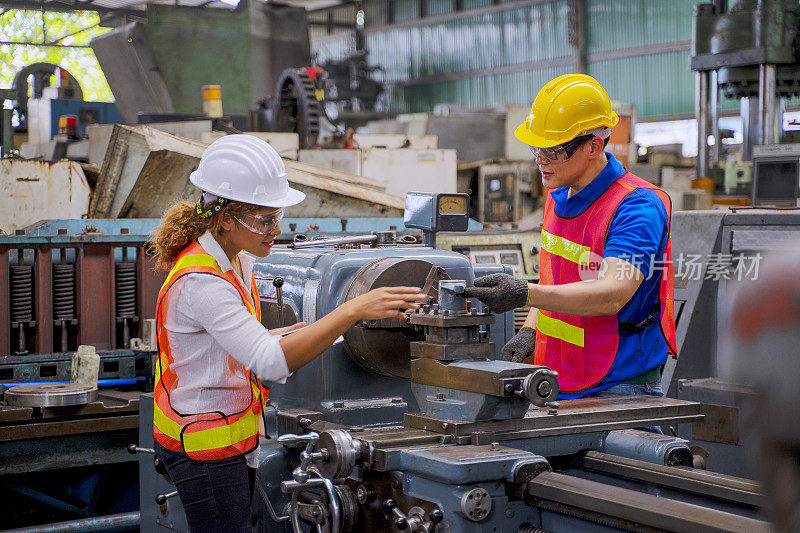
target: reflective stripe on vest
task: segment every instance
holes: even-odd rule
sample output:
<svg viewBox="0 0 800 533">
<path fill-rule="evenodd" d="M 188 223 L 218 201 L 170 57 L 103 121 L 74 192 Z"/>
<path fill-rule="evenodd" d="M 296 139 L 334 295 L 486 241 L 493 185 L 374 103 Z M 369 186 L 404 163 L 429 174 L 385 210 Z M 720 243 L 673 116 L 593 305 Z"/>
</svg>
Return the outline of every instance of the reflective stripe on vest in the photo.
<svg viewBox="0 0 800 533">
<path fill-rule="evenodd" d="M 223 278 L 237 289 L 247 310 L 260 320 L 260 301 L 254 278 L 252 279 L 249 294 L 231 271 L 223 272 L 216 260 L 204 250 L 198 243 L 194 242 L 186 247 L 177 258 L 158 295 L 156 319 L 158 350 L 159 355 L 155 371 L 154 412 L 153 429 L 155 439 L 165 448 L 186 454 L 193 459 L 200 460 L 223 459 L 249 452 L 257 446 L 259 429 L 262 425 L 263 402 L 268 394 L 268 390 L 262 388 L 255 375 L 241 366 L 242 373 L 247 383 L 241 386 L 250 388 L 250 401 L 246 408 L 237 413 L 227 414 L 220 412 L 196 413 L 191 414 L 178 412 L 171 404 L 170 393 L 177 381 L 177 377 L 170 369 L 170 363 L 174 360 L 164 322 L 164 300 L 173 284 L 182 276 L 192 273 L 202 273 Z"/>
<path fill-rule="evenodd" d="M 668 196 L 658 188 L 630 173 L 626 173 L 610 185 L 606 191 L 579 215 L 566 219 L 555 214 L 555 202 L 548 192 L 545 204 L 540 261 L 540 284 L 557 285 L 585 281 L 588 275 L 597 276 L 597 271 L 586 267 L 603 256 L 608 229 L 620 204 L 631 193 L 640 188 L 653 189 L 664 204 L 669 221 L 671 214 L 671 205 Z M 547 366 L 559 372 L 559 387 L 566 392 L 577 392 L 593 387 L 607 376 L 613 365 L 619 348 L 619 323 L 617 315 L 582 317 L 567 315 L 540 310 L 537 314 L 537 329 L 534 358 L 534 364 Z M 659 322 L 669 352 L 675 355 L 675 338 L 671 244 L 668 234 L 664 252 L 664 263 L 659 290 L 660 305 Z M 644 353 L 642 357 L 656 357 Z"/>
<path fill-rule="evenodd" d="M 585 330 L 579 327 L 546 315 L 539 311 L 537 314 L 537 331 L 541 331 L 545 335 L 556 338 L 576 346 L 583 348 L 585 344 L 584 337 Z"/>
<path fill-rule="evenodd" d="M 590 265 L 590 248 L 552 234 L 543 229 L 541 232 L 541 248 L 546 251 L 580 265 Z"/>
</svg>

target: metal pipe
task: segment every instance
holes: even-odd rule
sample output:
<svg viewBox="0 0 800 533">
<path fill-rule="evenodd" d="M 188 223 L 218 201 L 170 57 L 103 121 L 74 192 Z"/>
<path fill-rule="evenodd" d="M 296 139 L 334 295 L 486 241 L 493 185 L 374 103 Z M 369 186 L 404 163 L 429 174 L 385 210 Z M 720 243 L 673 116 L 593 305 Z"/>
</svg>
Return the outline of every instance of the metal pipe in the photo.
<svg viewBox="0 0 800 533">
<path fill-rule="evenodd" d="M 707 177 L 708 171 L 708 148 L 707 143 L 708 127 L 709 71 L 699 71 L 696 73 L 695 110 L 698 132 L 698 147 L 696 168 L 697 174 L 697 178 Z"/>
<path fill-rule="evenodd" d="M 710 72 L 709 90 L 710 94 L 710 118 L 711 134 L 714 139 L 714 143 L 710 150 L 711 166 L 717 168 L 719 167 L 720 159 L 720 142 L 719 119 L 719 97 L 718 74 L 717 69 Z"/>
<path fill-rule="evenodd" d="M 137 529 L 141 522 L 140 511 L 87 518 L 28 527 L 10 530 L 5 530 L 5 533 L 51 533 L 84 532 L 117 531 Z"/>
<path fill-rule="evenodd" d="M 312 240 L 300 242 L 296 242 L 288 244 L 288 248 L 295 249 L 325 246 L 349 244 L 367 244 L 377 242 L 378 236 L 376 235 L 364 235 L 362 236 L 342 237 L 336 238 Z"/>
<path fill-rule="evenodd" d="M 759 144 L 775 144 L 775 122 L 777 98 L 776 91 L 776 69 L 774 64 L 761 64 L 759 67 L 759 93 L 758 102 L 759 124 Z"/>
<path fill-rule="evenodd" d="M 752 161 L 752 150 L 754 145 L 758 144 L 758 116 L 757 107 L 751 97 L 743 97 L 740 101 L 740 115 L 742 119 L 743 129 L 742 161 Z"/>
</svg>

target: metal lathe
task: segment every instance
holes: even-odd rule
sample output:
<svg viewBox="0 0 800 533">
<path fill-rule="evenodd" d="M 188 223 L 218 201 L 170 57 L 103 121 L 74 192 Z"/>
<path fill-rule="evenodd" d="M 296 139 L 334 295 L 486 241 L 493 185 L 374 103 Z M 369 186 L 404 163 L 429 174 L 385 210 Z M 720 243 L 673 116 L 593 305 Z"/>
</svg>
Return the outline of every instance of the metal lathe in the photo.
<svg viewBox="0 0 800 533">
<path fill-rule="evenodd" d="M 677 425 L 703 420 L 700 403 L 652 396 L 558 400 L 558 375 L 549 368 L 499 361 L 499 350 L 513 334 L 513 313 L 497 314 L 462 295 L 475 277 L 509 269 L 499 265 L 473 265 L 463 255 L 405 242 L 385 233 L 359 241 L 322 240 L 276 250 L 254 268 L 268 328 L 303 320 L 311 323 L 347 300 L 380 286 L 417 285 L 429 296 L 427 304 L 403 318 L 359 322 L 319 357 L 293 374 L 285 385 L 272 384 L 265 419 L 269 439 L 262 440 L 252 516 L 260 531 L 301 532 L 409 531 L 414 533 L 624 531 L 768 531 L 768 524 L 761 519 L 762 492 L 754 481 L 696 469 L 689 440 L 677 437 Z M 188 531 L 176 489 L 155 469 L 152 454 L 140 453 L 141 531 Z M 466 222 L 465 203 L 460 195 L 430 194 L 407 199 L 406 226 L 423 229 L 429 242 L 438 230 L 459 230 Z M 141 396 L 140 442 L 130 451 L 149 452 L 152 447 L 152 395 Z M 645 430 L 661 426 L 667 435 Z"/>
</svg>

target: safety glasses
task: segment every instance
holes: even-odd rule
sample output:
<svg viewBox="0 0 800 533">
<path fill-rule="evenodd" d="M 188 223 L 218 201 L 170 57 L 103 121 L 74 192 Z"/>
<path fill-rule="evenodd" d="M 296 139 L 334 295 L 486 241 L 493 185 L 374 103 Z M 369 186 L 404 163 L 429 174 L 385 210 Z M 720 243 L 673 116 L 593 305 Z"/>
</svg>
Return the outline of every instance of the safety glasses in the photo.
<svg viewBox="0 0 800 533">
<path fill-rule="evenodd" d="M 566 143 L 554 147 L 542 148 L 530 146 L 530 149 L 535 158 L 541 155 L 550 162 L 560 163 L 569 159 L 582 144 L 594 138 L 594 135 L 582 135 Z"/>
<path fill-rule="evenodd" d="M 234 218 L 245 227 L 254 233 L 261 235 L 265 235 L 271 232 L 273 232 L 283 218 L 285 210 L 281 209 L 277 212 L 270 215 L 264 215 L 248 214 L 236 215 Z"/>
</svg>

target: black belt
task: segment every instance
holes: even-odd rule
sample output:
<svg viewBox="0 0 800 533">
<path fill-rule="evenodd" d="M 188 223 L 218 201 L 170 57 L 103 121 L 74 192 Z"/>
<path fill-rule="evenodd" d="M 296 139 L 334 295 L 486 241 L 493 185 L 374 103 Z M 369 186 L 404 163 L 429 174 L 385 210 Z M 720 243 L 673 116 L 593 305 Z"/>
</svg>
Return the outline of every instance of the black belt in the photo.
<svg viewBox="0 0 800 533">
<path fill-rule="evenodd" d="M 646 319 L 640 322 L 619 322 L 619 333 L 638 333 L 642 331 L 652 324 L 654 318 L 660 310 L 660 302 L 654 305 Z"/>
</svg>

